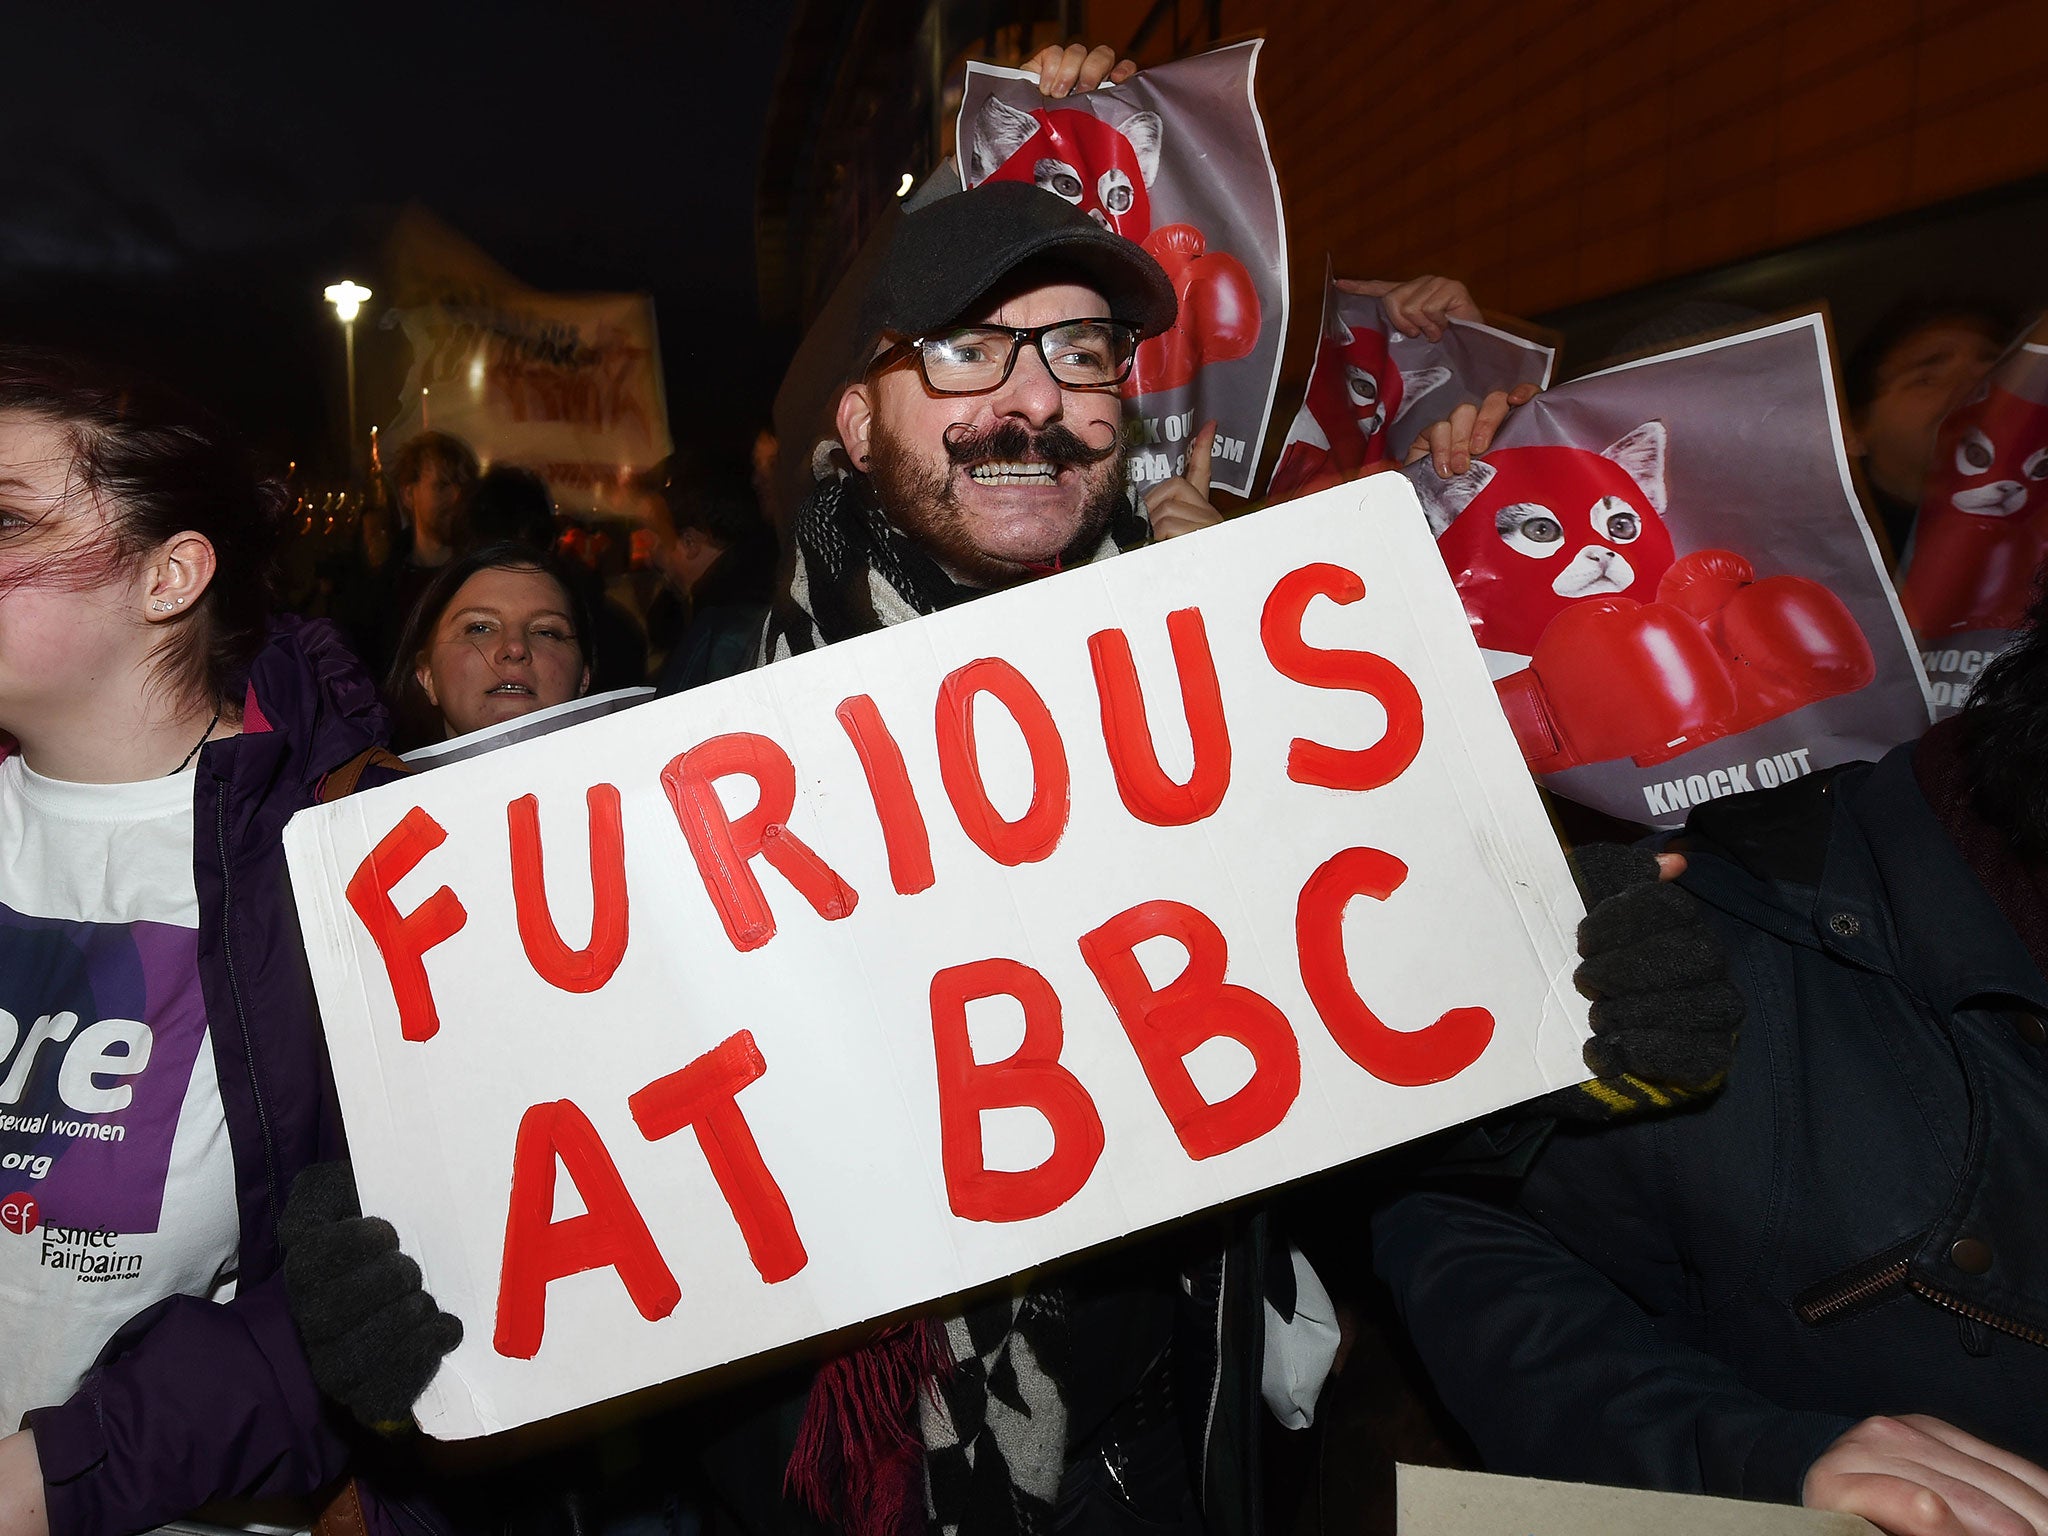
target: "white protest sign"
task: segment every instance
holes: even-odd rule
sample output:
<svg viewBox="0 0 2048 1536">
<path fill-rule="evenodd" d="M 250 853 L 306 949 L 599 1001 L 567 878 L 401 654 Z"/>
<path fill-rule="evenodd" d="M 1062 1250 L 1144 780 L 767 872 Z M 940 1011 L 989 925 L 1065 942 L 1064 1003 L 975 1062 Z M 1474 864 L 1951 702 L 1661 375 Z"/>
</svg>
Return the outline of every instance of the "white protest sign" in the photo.
<svg viewBox="0 0 2048 1536">
<path fill-rule="evenodd" d="M 285 838 L 365 1209 L 389 1218 L 466 1335 L 418 1407 L 422 1426 L 442 1438 L 491 1432 L 939 1298 L 1579 1081 L 1586 1006 L 1570 985 L 1579 902 L 1410 487 L 1389 474 L 301 813 Z"/>
</svg>

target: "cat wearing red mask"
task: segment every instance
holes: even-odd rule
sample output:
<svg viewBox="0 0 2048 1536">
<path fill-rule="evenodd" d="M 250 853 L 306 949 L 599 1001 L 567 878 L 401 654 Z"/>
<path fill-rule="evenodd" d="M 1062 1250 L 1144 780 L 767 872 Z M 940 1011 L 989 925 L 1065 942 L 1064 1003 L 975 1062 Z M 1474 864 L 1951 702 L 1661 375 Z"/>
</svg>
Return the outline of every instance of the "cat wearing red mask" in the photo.
<svg viewBox="0 0 2048 1536">
<path fill-rule="evenodd" d="M 1141 343 L 1123 393 L 1128 397 L 1186 385 L 1203 365 L 1248 356 L 1256 344 L 1261 322 L 1257 291 L 1243 262 L 1224 252 L 1209 252 L 1203 232 L 1186 222 L 1153 229 L 1150 190 L 1158 172 L 1164 127 L 1157 112 L 1137 112 L 1115 125 L 1079 108 L 1023 110 L 991 95 L 977 112 L 967 158 L 969 185 L 1004 180 L 1030 182 L 1083 210 L 1101 225 L 1140 243 L 1161 265 L 1175 290 L 1180 309 L 1173 328 Z"/>
<path fill-rule="evenodd" d="M 1665 433 L 1661 421 L 1644 424 L 1598 453 L 1566 445 L 1497 449 L 1462 476 L 1440 484 L 1431 500 L 1440 551 L 1454 575 L 1479 644 L 1486 650 L 1529 657 L 1549 624 L 1577 601 L 1616 594 L 1642 604 L 1653 600 L 1676 555 L 1662 516 L 1665 506 Z"/>
<path fill-rule="evenodd" d="M 1913 631 L 1925 641 L 1969 631 L 2017 629 L 2023 621 L 2037 572 L 2048 553 L 2048 408 L 1991 383 L 1944 421 L 1913 539 L 1912 557 L 1899 592 Z"/>
<path fill-rule="evenodd" d="M 1387 333 L 1369 326 L 1352 327 L 1335 317 L 1318 350 L 1304 401 L 1309 421 L 1295 425 L 1299 435 L 1284 448 L 1268 488 L 1268 500 L 1278 501 L 1312 493 L 1345 482 L 1386 458 L 1388 430 L 1421 398 L 1449 380 L 1450 369 L 1438 365 L 1405 372 L 1392 367 Z"/>
<path fill-rule="evenodd" d="M 1163 123 L 1156 112 L 1138 112 L 1115 126 L 1088 112 L 1072 108 L 1026 112 L 990 96 L 977 115 L 969 162 L 972 185 L 988 181 L 1028 181 L 1083 210 L 1105 227 L 1141 243 L 1152 231 L 1149 189 L 1158 172 Z"/>
<path fill-rule="evenodd" d="M 1700 550 L 1677 558 L 1666 522 L 1666 435 L 1663 423 L 1651 420 L 1598 453 L 1566 445 L 1498 449 L 1456 478 L 1440 481 L 1427 466 L 1412 475 L 1524 756 L 1539 774 L 1624 757 L 1647 767 L 1873 680 L 1875 659 L 1853 617 L 1829 590 L 1803 577 L 1757 577 L 1747 559 L 1726 550 Z"/>
</svg>

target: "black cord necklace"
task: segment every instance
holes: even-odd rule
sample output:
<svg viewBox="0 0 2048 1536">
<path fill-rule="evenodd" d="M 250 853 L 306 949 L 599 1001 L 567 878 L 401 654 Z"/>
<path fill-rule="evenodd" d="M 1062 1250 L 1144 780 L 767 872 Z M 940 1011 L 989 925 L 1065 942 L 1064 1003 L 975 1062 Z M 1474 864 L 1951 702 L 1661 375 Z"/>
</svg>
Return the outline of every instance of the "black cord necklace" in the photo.
<svg viewBox="0 0 2048 1536">
<path fill-rule="evenodd" d="M 210 737 L 213 730 L 218 724 L 221 717 L 221 710 L 217 707 L 202 735 L 178 766 L 165 776 L 175 776 L 185 770 Z"/>
</svg>

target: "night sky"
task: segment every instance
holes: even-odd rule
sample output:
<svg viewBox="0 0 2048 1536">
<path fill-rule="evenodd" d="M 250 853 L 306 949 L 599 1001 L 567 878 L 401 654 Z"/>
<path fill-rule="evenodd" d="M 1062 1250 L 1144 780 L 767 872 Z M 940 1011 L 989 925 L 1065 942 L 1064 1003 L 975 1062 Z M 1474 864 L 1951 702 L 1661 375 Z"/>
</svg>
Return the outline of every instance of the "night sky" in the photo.
<svg viewBox="0 0 2048 1536">
<path fill-rule="evenodd" d="M 144 367 L 224 410 L 272 452 L 323 458 L 340 389 L 338 328 L 319 291 L 343 274 L 363 275 L 392 213 L 418 199 L 532 286 L 555 291 L 648 291 L 655 297 L 677 437 L 750 435 L 786 362 L 791 337 L 761 332 L 755 286 L 753 220 L 757 150 L 791 8 L 788 0 L 717 6 L 635 3 L 461 5 L 426 0 L 403 8 L 86 5 L 10 7 L 7 86 L 0 94 L 0 337 L 74 346 Z M 388 417 L 387 401 L 364 400 L 370 421 Z"/>
</svg>

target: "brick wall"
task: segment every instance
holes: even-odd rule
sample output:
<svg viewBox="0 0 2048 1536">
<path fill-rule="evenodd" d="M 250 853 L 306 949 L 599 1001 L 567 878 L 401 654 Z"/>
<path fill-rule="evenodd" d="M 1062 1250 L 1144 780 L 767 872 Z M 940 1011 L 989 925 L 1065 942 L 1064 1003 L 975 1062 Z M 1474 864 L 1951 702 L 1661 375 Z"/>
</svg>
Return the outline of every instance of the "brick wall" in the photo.
<svg viewBox="0 0 2048 1536">
<path fill-rule="evenodd" d="M 1530 315 L 1706 268 L 2048 169 L 2048 5 L 2041 0 L 1418 0 L 1397 6 L 1348 0 L 1225 0 L 1216 11 L 1221 37 L 1265 34 L 1259 93 L 1287 201 L 1298 292 L 1314 295 L 1327 250 L 1345 275 L 1400 277 L 1433 270 L 1463 276 L 1486 305 Z M 1205 0 L 1183 0 L 1154 19 L 1140 62 L 1166 57 L 1174 39 L 1204 47 L 1212 8 Z M 1089 0 L 1088 35 L 1123 43 L 1154 10 L 1149 0 Z M 1313 301 L 1296 314 L 1304 335 L 1316 318 Z"/>
</svg>

